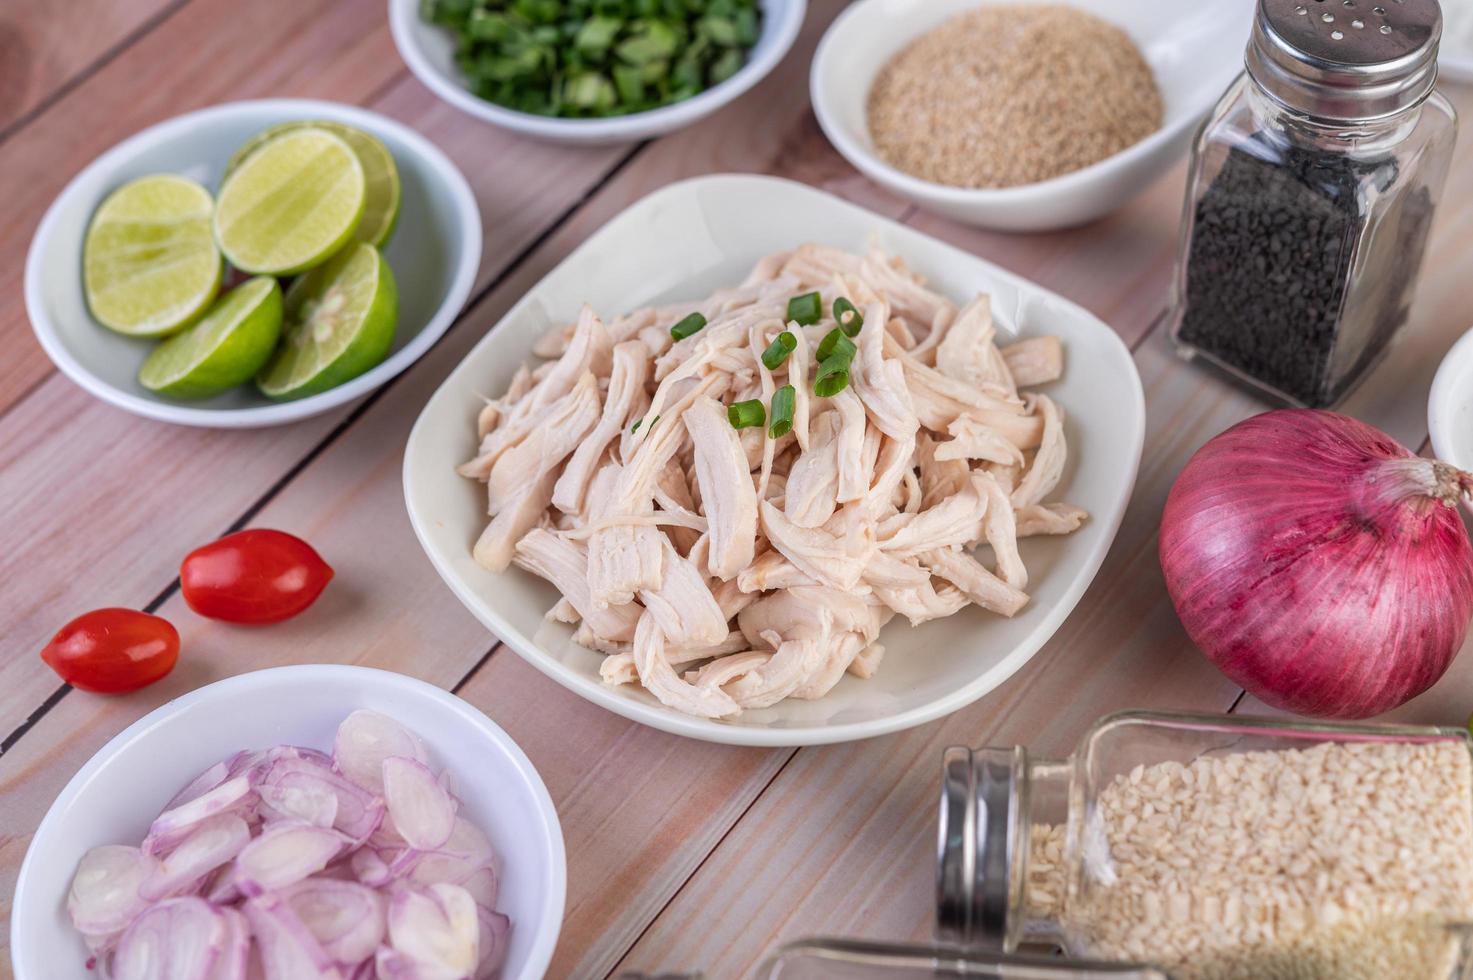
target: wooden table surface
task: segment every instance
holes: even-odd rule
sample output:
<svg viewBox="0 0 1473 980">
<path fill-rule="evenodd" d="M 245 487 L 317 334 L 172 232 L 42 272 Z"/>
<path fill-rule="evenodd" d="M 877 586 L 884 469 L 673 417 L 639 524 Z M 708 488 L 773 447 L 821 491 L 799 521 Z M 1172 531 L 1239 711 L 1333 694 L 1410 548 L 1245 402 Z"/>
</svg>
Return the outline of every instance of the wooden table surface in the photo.
<svg viewBox="0 0 1473 980">
<path fill-rule="evenodd" d="M 1137 707 L 1224 711 L 1256 708 L 1189 645 L 1160 582 L 1155 533 L 1164 496 L 1183 463 L 1204 440 L 1264 406 L 1178 361 L 1159 328 L 1183 193 L 1182 166 L 1105 221 L 1062 234 L 1015 236 L 978 232 L 916 210 L 864 180 L 826 144 L 807 103 L 807 69 L 816 42 L 842 2 L 814 0 L 796 47 L 762 85 L 710 119 L 661 140 L 584 150 L 531 142 L 446 107 L 408 73 L 390 40 L 383 0 L 6 0 L 0 7 L 0 514 L 0 741 L 0 946 L 6 946 L 14 880 L 35 826 L 66 781 L 109 737 L 166 700 L 226 675 L 294 662 L 347 662 L 395 669 L 453 690 L 506 728 L 541 771 L 562 819 L 568 854 L 568 909 L 550 976 L 596 979 L 627 970 L 702 970 L 709 978 L 747 977 L 781 942 L 820 934 L 920 940 L 931 932 L 936 786 L 940 754 L 948 744 L 1025 743 L 1038 753 L 1064 754 L 1101 713 Z M 1131 347 L 1146 391 L 1148 430 L 1137 490 L 1106 564 L 1071 618 L 1020 673 L 986 698 L 944 720 L 881 739 L 830 747 L 761 750 L 705 744 L 647 729 L 578 699 L 499 646 L 444 587 L 415 541 L 400 498 L 401 447 L 421 406 L 462 356 L 528 288 L 593 231 L 633 201 L 675 179 L 721 171 L 771 173 L 805 181 L 961 246 L 1081 303 L 1113 326 Z M 485 229 L 484 258 L 469 305 L 441 342 L 413 368 L 365 400 L 300 424 L 261 431 L 203 431 L 145 421 L 96 401 L 55 371 L 30 333 L 21 291 L 25 251 L 45 206 L 83 165 L 130 133 L 189 109 L 255 96 L 310 96 L 366 106 L 410 125 L 446 150 L 475 187 Z M 1426 447 L 1426 394 L 1439 359 L 1473 319 L 1473 89 L 1443 86 L 1470 123 L 1465 128 L 1407 335 L 1343 409 L 1386 429 L 1408 446 Z M 225 532 L 259 524 L 309 538 L 337 568 L 338 580 L 310 612 L 281 626 L 252 632 L 202 620 L 183 606 L 175 576 L 180 555 Z M 130 696 L 109 699 L 66 689 L 36 655 L 54 630 L 81 611 L 110 604 L 154 610 L 179 626 L 186 654 L 167 680 Z M 1436 688 L 1396 713 L 1403 719 L 1460 724 L 1472 709 L 1473 656 L 1464 656 Z"/>
</svg>

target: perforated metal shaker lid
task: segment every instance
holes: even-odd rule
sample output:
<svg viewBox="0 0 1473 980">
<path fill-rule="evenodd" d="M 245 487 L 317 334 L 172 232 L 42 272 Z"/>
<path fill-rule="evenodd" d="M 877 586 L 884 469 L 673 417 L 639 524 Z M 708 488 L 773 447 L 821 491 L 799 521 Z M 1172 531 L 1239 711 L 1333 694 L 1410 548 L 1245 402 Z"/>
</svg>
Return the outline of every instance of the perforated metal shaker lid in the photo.
<svg viewBox="0 0 1473 980">
<path fill-rule="evenodd" d="M 1344 121 L 1380 119 L 1419 104 L 1431 92 L 1437 78 L 1437 53 L 1443 24 L 1438 0 L 1260 0 L 1246 59 L 1248 73 L 1271 98 L 1287 107 L 1315 117 Z"/>
</svg>

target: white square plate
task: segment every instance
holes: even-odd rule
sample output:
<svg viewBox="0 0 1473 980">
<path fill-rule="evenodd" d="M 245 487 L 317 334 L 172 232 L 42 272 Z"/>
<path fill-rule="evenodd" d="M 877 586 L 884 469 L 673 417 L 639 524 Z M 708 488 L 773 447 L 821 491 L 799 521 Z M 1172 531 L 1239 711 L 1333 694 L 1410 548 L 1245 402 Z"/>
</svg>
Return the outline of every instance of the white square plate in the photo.
<svg viewBox="0 0 1473 980">
<path fill-rule="evenodd" d="M 1062 623 L 1091 582 L 1120 524 L 1137 472 L 1144 431 L 1144 399 L 1129 350 L 1109 327 L 1081 308 L 1015 275 L 913 230 L 801 184 L 767 177 L 724 175 L 684 181 L 651 194 L 608 223 L 537 284 L 466 357 L 428 402 L 409 438 L 404 471 L 406 503 L 415 532 L 437 570 L 470 611 L 530 663 L 576 693 L 629 718 L 669 732 L 719 742 L 749 745 L 821 744 L 871 737 L 915 726 L 960 709 L 999 685 L 1031 657 Z M 1044 389 L 1066 410 L 1070 460 L 1055 498 L 1085 507 L 1092 518 L 1073 536 L 1022 541 L 1033 601 L 1011 621 L 971 607 L 956 616 L 914 628 L 896 620 L 880 636 L 888 651 L 873 680 L 846 677 L 821 701 L 789 701 L 724 722 L 677 714 L 635 686 L 609 687 L 599 677 L 600 656 L 571 643 L 571 628 L 543 620 L 559 594 L 548 584 L 521 569 L 495 574 L 476 565 L 470 551 L 486 522 L 483 485 L 457 476 L 453 467 L 475 455 L 475 420 L 482 398 L 502 392 L 536 340 L 548 327 L 573 321 L 585 301 L 606 318 L 648 304 L 703 297 L 717 287 L 738 283 L 759 257 L 812 240 L 859 251 L 873 243 L 900 257 L 956 302 L 990 292 L 1000 331 L 1019 335 L 1054 334 L 1063 338 L 1066 356 L 1065 377 Z"/>
</svg>

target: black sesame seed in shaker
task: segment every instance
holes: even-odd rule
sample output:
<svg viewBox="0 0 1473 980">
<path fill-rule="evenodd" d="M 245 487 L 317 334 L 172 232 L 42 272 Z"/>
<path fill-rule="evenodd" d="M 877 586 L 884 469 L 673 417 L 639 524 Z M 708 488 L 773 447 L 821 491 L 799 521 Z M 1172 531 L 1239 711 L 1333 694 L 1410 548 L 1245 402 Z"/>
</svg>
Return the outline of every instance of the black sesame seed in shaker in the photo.
<svg viewBox="0 0 1473 980">
<path fill-rule="evenodd" d="M 1436 0 L 1405 0 L 1369 9 L 1375 31 L 1347 32 L 1337 28 L 1330 10 L 1314 18 L 1303 0 L 1260 0 L 1246 59 L 1247 72 L 1225 94 L 1196 138 L 1168 326 L 1182 352 L 1226 371 L 1275 400 L 1321 408 L 1338 402 L 1369 370 L 1407 321 L 1437 198 L 1447 174 L 1457 130 L 1453 108 L 1434 90 L 1440 13 Z"/>
<path fill-rule="evenodd" d="M 1367 162 L 1287 144 L 1271 134 L 1259 133 L 1229 151 L 1223 167 L 1197 202 L 1186 271 L 1186 301 L 1177 339 L 1304 405 L 1323 406 L 1335 402 L 1383 350 L 1407 316 L 1407 296 L 1386 297 L 1368 317 L 1344 310 L 1355 259 L 1372 215 L 1362 197 L 1395 185 L 1399 166 L 1393 158 Z M 1409 286 L 1416 276 L 1431 210 L 1430 196 L 1422 188 L 1400 195 L 1378 219 L 1383 227 L 1396 227 L 1398 247 L 1369 245 L 1379 256 L 1375 274 L 1390 284 Z"/>
</svg>

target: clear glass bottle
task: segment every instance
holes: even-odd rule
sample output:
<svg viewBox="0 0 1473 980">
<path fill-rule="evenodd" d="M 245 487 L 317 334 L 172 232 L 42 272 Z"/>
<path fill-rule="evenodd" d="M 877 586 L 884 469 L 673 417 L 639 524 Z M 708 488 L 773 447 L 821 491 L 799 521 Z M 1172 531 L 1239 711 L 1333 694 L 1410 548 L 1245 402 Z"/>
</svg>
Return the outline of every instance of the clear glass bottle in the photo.
<svg viewBox="0 0 1473 980">
<path fill-rule="evenodd" d="M 1315 408 L 1339 401 L 1367 372 L 1406 322 L 1436 205 L 1450 164 L 1457 126 L 1454 109 L 1434 88 L 1442 17 L 1437 0 L 1260 0 L 1242 77 L 1229 88 L 1199 132 L 1194 144 L 1167 326 L 1181 353 L 1220 368 L 1278 401 Z"/>
<path fill-rule="evenodd" d="M 1473 741 L 1464 729 L 1315 723 L 1140 712 L 1109 716 L 1097 724 L 1065 760 L 1035 760 L 1022 747 L 947 750 L 943 763 L 938 866 L 938 940 L 950 945 L 1013 952 L 1020 943 L 1051 942 L 1077 958 L 1152 964 L 1179 980 L 1226 977 L 1260 980 L 1445 980 L 1473 975 Z"/>
<path fill-rule="evenodd" d="M 1002 954 L 914 945 L 890 944 L 838 939 L 813 939 L 783 946 L 758 972 L 759 980 L 940 980 L 952 978 L 971 980 L 1172 980 L 1166 974 L 1154 968 L 1067 960 L 1051 956 Z"/>
</svg>

